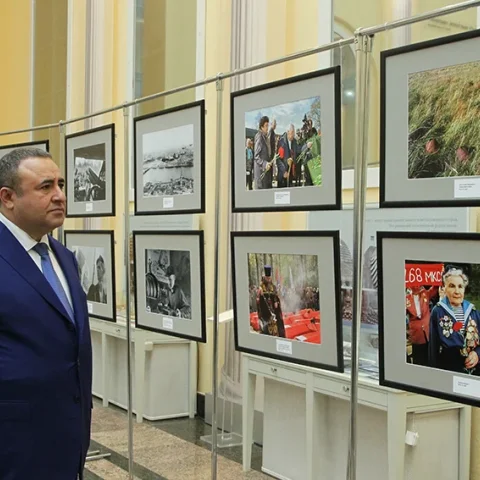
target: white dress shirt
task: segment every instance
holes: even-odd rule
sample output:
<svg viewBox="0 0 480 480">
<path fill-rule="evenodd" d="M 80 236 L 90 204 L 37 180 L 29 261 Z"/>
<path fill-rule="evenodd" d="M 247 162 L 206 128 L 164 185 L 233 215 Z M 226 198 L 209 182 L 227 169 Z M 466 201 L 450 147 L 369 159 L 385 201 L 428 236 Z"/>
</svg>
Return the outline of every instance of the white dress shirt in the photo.
<svg viewBox="0 0 480 480">
<path fill-rule="evenodd" d="M 38 268 L 42 271 L 41 264 L 41 257 L 33 248 L 38 242 L 31 237 L 24 231 L 0 213 L 0 220 L 12 234 L 20 244 L 28 253 Z M 51 249 L 47 235 L 42 237 L 41 242 L 45 243 L 48 247 L 50 257 L 54 269 L 59 279 L 68 299 L 69 303 L 73 307 L 70 290 L 65 276 L 60 266 L 52 249 Z"/>
</svg>

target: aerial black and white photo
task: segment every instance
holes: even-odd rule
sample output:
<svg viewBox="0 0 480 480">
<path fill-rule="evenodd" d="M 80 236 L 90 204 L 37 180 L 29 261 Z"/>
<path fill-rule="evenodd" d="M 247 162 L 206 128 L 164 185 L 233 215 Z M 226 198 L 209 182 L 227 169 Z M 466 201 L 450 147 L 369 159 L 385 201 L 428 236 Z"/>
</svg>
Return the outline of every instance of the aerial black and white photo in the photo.
<svg viewBox="0 0 480 480">
<path fill-rule="evenodd" d="M 173 128 L 143 134 L 142 138 L 143 146 L 143 197 L 151 197 L 169 195 L 194 194 L 194 124 L 189 124 Z"/>
<path fill-rule="evenodd" d="M 145 249 L 145 289 L 147 312 L 174 317 L 191 320 L 191 276 L 190 255 L 189 251 L 170 250 L 150 249 Z"/>
<path fill-rule="evenodd" d="M 106 156 L 106 148 L 105 143 L 98 144 L 80 148 L 74 149 L 74 202 L 87 202 L 104 201 L 106 198 L 105 160 Z"/>
<path fill-rule="evenodd" d="M 105 248 L 101 247 L 81 246 L 76 246 L 71 247 L 78 264 L 79 274 L 82 287 L 87 296 L 87 300 L 93 302 L 107 304 L 107 275 Z"/>
</svg>

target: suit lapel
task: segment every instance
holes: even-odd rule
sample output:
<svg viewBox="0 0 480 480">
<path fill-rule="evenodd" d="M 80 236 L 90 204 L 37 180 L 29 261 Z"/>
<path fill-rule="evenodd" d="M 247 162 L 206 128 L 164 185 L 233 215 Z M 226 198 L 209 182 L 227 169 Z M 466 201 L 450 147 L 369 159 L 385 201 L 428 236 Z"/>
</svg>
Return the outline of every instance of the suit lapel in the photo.
<svg viewBox="0 0 480 480">
<path fill-rule="evenodd" d="M 75 324 L 79 332 L 79 334 L 83 326 L 84 315 L 83 314 L 83 302 L 81 301 L 79 281 L 78 282 L 79 275 L 71 256 L 66 248 L 64 247 L 56 240 L 53 237 L 49 236 L 50 245 L 66 278 L 69 288 L 73 306 L 75 320 Z"/>
<path fill-rule="evenodd" d="M 16 239 L 8 229 L 2 224 L 0 224 L 0 254 L 8 264 L 22 276 L 26 282 L 30 284 L 37 292 L 69 322 L 71 321 L 60 300 L 52 288 L 43 274 L 32 259 L 29 254 Z"/>
</svg>

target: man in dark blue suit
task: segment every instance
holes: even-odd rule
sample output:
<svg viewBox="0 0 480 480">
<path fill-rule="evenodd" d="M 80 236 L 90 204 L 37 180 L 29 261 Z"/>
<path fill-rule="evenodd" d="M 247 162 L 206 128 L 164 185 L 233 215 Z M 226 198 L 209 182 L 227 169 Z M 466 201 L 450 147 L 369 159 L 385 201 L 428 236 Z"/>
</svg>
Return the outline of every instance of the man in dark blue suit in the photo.
<svg viewBox="0 0 480 480">
<path fill-rule="evenodd" d="M 86 296 L 80 285 L 77 265 L 73 254 L 48 234 L 64 222 L 66 198 L 63 191 L 65 182 L 50 155 L 42 150 L 22 147 L 11 152 L 0 159 L 0 480 L 73 480 L 84 477 L 82 473 L 90 438 L 91 411 L 92 355 Z"/>
</svg>

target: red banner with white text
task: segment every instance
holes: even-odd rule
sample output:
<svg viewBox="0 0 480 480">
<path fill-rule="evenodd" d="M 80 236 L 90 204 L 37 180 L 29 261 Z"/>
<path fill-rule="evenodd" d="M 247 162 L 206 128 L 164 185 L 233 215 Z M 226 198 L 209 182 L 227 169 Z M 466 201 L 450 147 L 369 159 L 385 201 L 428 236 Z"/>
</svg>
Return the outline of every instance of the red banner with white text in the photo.
<svg viewBox="0 0 480 480">
<path fill-rule="evenodd" d="M 406 288 L 422 286 L 442 286 L 442 276 L 444 268 L 443 264 L 434 263 L 436 264 L 405 264 L 405 282 Z"/>
</svg>

